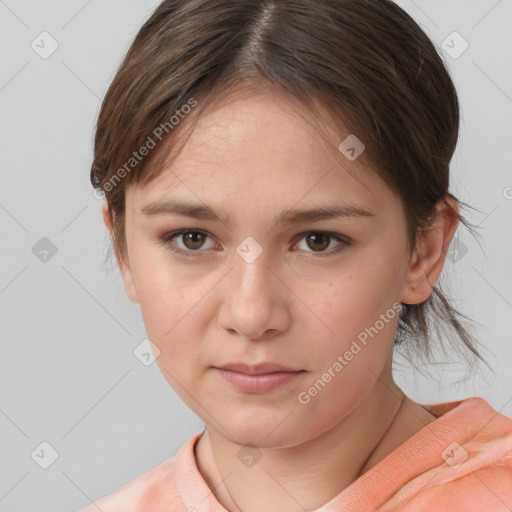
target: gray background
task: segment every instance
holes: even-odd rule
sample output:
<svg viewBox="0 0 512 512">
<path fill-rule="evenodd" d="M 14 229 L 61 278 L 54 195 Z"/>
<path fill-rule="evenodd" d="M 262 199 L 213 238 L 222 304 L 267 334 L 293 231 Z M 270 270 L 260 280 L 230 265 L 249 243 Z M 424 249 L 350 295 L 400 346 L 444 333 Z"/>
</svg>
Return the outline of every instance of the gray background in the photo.
<svg viewBox="0 0 512 512">
<path fill-rule="evenodd" d="M 2 343 L 0 366 L 0 512 L 77 510 L 171 457 L 190 436 L 204 427 L 200 419 L 185 406 L 162 377 L 155 363 L 146 367 L 132 353 L 146 336 L 138 305 L 127 299 L 117 268 L 109 272 L 104 266 L 108 245 L 108 234 L 100 216 L 101 200 L 94 197 L 89 180 L 94 125 L 102 99 L 131 40 L 158 1 L 88 0 L 0 0 L 0 64 L 1 151 L 0 224 L 2 239 L 0 274 L 0 312 Z M 477 322 L 477 337 L 487 349 L 484 354 L 497 375 L 472 374 L 463 386 L 453 383 L 463 375 L 463 367 L 450 364 L 431 369 L 431 377 L 421 375 L 404 362 L 397 367 L 396 380 L 410 397 L 424 404 L 480 396 L 505 415 L 512 416 L 512 374 L 509 370 L 512 352 L 512 147 L 510 122 L 512 109 L 512 0 L 445 1 L 403 0 L 401 4 L 421 25 L 443 52 L 459 91 L 462 108 L 461 137 L 452 165 L 452 192 L 481 211 L 464 212 L 469 220 L 480 226 L 481 243 L 460 229 L 459 243 L 446 262 L 443 277 L 457 308 Z M 45 60 L 30 45 L 44 31 L 48 31 L 60 46 Z M 444 49 L 449 43 L 452 53 L 462 50 L 461 41 L 448 36 L 456 30 L 469 44 L 469 49 L 455 58 Z M 59 456 L 46 470 L 40 466 L 50 462 L 52 450 L 41 442 L 48 442 Z M 44 253 L 49 245 L 46 236 L 58 251 Z"/>
</svg>

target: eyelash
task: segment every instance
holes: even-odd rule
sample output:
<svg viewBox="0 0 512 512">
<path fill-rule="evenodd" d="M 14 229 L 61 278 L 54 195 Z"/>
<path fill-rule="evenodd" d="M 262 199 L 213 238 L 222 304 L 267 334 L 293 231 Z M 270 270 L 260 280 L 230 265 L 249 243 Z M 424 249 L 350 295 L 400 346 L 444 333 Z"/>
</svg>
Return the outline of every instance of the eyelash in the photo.
<svg viewBox="0 0 512 512">
<path fill-rule="evenodd" d="M 185 258 L 193 258 L 197 256 L 193 253 L 205 252 L 200 250 L 194 251 L 186 251 L 177 248 L 172 245 L 173 239 L 186 233 L 198 233 L 211 237 L 211 235 L 205 231 L 192 229 L 183 229 L 176 231 L 170 232 L 163 235 L 159 238 L 159 243 L 169 248 L 173 252 Z M 312 252 L 307 258 L 321 258 L 334 255 L 351 246 L 353 242 L 346 237 L 328 232 L 322 231 L 307 231 L 296 236 L 297 241 L 296 243 L 309 234 L 318 234 L 325 235 L 335 240 L 341 244 L 331 251 L 318 253 Z"/>
</svg>

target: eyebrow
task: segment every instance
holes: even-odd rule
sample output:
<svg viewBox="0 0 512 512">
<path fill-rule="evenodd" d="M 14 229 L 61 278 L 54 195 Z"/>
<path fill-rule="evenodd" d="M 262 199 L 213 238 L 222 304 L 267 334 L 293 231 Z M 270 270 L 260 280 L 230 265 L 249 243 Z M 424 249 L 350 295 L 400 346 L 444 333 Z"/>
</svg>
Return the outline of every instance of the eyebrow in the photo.
<svg viewBox="0 0 512 512">
<path fill-rule="evenodd" d="M 294 210 L 289 210 L 281 213 L 276 219 L 276 223 L 293 224 L 318 221 L 336 218 L 375 217 L 375 214 L 361 207 L 354 205 L 346 205 L 337 204 L 335 205 L 325 205 L 310 209 Z M 222 218 L 211 208 L 205 205 L 187 203 L 174 200 L 172 201 L 156 202 L 144 206 L 139 212 L 146 216 L 165 215 L 177 215 L 189 217 L 201 220 L 206 220 L 218 222 L 223 222 Z M 229 219 L 229 215 L 224 215 L 224 217 Z"/>
</svg>

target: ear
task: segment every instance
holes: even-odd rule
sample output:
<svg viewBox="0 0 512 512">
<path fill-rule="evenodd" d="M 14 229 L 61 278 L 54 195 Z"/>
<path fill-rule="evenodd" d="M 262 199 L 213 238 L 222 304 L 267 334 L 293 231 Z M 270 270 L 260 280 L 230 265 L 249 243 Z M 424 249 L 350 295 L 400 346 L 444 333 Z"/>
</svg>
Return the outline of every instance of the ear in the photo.
<svg viewBox="0 0 512 512">
<path fill-rule="evenodd" d="M 458 219 L 454 213 L 449 213 L 446 206 L 442 204 L 444 198 L 458 215 L 459 209 L 458 202 L 450 196 L 446 196 L 436 203 L 436 214 L 427 231 L 421 232 L 419 240 L 413 254 L 402 292 L 401 301 L 406 304 L 420 304 L 429 298 L 442 270 L 450 242 L 456 230 L 458 223 Z"/>
<path fill-rule="evenodd" d="M 138 295 L 129 262 L 122 261 L 115 255 L 120 269 L 126 293 L 132 302 L 138 302 Z M 102 204 L 102 214 L 104 222 L 111 235 L 111 239 L 113 239 L 113 220 L 108 208 L 108 204 L 105 199 Z"/>
</svg>

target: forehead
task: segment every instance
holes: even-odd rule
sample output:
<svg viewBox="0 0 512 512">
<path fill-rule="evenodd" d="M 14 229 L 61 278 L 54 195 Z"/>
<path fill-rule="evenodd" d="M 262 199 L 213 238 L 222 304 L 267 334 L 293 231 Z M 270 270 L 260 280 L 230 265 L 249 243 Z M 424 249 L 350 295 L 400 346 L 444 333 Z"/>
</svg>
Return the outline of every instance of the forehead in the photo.
<svg viewBox="0 0 512 512">
<path fill-rule="evenodd" d="M 371 205 L 375 208 L 390 208 L 396 200 L 392 191 L 362 160 L 349 161 L 338 149 L 338 145 L 349 133 L 337 133 L 327 119 L 304 118 L 304 113 L 282 95 L 275 93 L 265 93 L 243 98 L 229 97 L 215 105 L 201 116 L 179 154 L 165 164 L 162 173 L 143 187 L 138 184 L 127 187 L 126 206 L 136 215 L 147 203 L 170 198 L 182 198 L 200 200 L 213 205 L 222 205 L 224 210 L 245 205 L 248 209 L 257 204 L 260 210 L 282 210 L 283 205 L 303 207 L 328 201 Z"/>
</svg>

